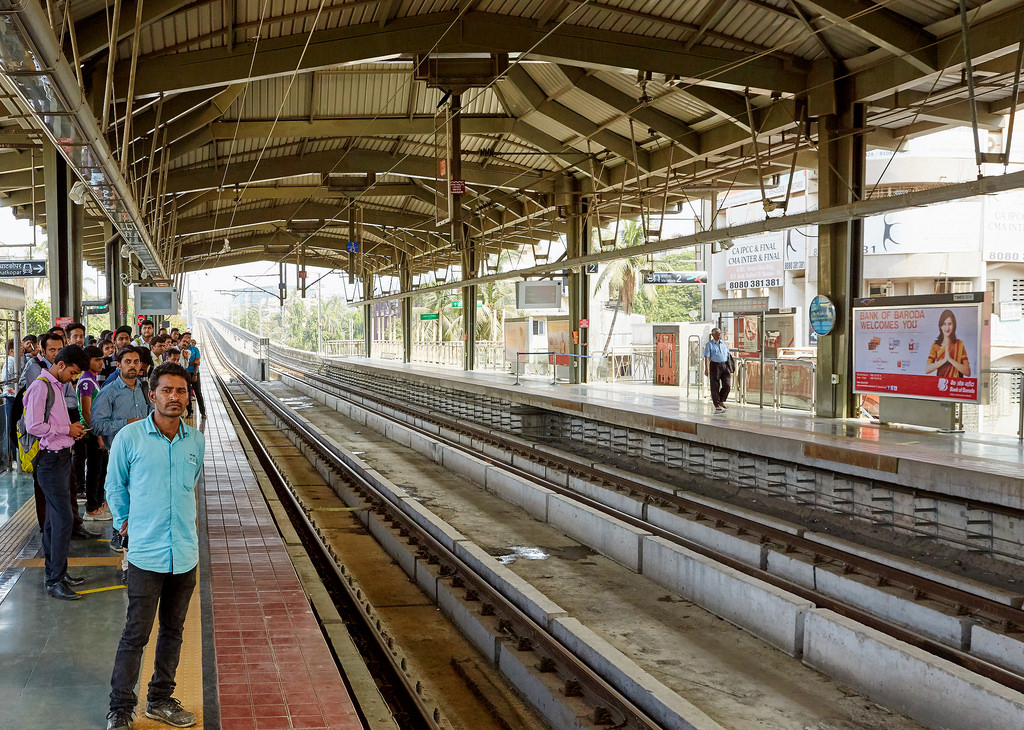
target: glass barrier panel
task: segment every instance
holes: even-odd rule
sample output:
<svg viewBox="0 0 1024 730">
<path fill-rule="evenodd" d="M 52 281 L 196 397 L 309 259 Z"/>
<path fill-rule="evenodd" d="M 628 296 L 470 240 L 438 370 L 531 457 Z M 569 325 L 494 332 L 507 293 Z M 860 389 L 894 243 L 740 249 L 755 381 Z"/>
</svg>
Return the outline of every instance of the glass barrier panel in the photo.
<svg viewBox="0 0 1024 730">
<path fill-rule="evenodd" d="M 803 361 L 783 360 L 778 360 L 779 382 L 780 406 L 808 410 L 813 410 L 815 385 L 814 371 L 811 363 Z"/>
</svg>

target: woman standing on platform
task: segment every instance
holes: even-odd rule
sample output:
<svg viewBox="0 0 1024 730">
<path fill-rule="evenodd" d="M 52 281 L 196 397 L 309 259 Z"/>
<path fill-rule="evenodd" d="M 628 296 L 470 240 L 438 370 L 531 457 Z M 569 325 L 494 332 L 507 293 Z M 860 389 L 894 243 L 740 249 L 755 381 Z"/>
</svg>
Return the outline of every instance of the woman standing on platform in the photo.
<svg viewBox="0 0 1024 730">
<path fill-rule="evenodd" d="M 939 319 L 939 335 L 930 349 L 925 369 L 926 375 L 934 372 L 937 376 L 949 378 L 968 377 L 972 374 L 966 348 L 963 343 L 956 335 L 956 319 L 952 311 L 947 309 L 942 312 Z"/>
</svg>

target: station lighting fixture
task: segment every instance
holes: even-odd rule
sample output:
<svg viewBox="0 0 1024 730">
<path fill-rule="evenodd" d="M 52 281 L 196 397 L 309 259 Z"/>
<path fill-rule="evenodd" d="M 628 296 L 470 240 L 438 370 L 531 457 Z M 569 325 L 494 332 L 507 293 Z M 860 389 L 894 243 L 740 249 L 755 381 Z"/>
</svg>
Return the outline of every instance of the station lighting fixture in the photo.
<svg viewBox="0 0 1024 730">
<path fill-rule="evenodd" d="M 166 276 L 166 270 L 151 240 L 131 190 L 114 159 L 91 111 L 74 71 L 61 52 L 46 13 L 37 0 L 0 0 L 0 72 L 20 99 L 22 107 L 30 113 L 41 130 L 46 134 L 80 179 L 80 184 L 88 187 L 94 199 L 148 271 Z"/>
</svg>

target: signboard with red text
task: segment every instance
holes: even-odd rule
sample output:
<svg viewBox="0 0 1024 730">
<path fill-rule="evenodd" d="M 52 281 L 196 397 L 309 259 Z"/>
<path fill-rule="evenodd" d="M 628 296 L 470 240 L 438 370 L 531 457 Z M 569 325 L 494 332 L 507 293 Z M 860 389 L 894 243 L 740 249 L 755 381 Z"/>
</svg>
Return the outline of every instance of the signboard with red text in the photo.
<svg viewBox="0 0 1024 730">
<path fill-rule="evenodd" d="M 855 300 L 852 329 L 854 350 L 853 385 L 856 393 L 974 403 L 983 402 L 982 371 L 988 368 L 990 304 L 985 302 L 985 292 L 913 297 L 890 297 Z"/>
</svg>

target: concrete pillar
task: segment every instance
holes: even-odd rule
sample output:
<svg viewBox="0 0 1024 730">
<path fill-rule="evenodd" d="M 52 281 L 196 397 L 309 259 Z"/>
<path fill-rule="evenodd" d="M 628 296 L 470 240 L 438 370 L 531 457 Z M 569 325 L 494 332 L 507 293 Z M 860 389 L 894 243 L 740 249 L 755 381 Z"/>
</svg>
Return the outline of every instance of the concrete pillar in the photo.
<svg viewBox="0 0 1024 730">
<path fill-rule="evenodd" d="M 67 316 L 77 319 L 81 318 L 84 207 L 70 203 L 69 192 L 77 178 L 57 149 L 51 145 L 45 145 L 43 153 L 48 249 L 48 270 L 50 285 L 51 314 L 53 318 Z"/>
<path fill-rule="evenodd" d="M 571 352 L 576 356 L 585 356 L 591 354 L 588 347 L 590 328 L 580 328 L 580 320 L 590 320 L 590 277 L 585 266 L 569 269 L 568 282 L 568 290 L 570 325 L 571 331 L 578 332 L 578 342 L 572 343 Z M 581 184 L 574 180 L 571 201 L 568 207 L 567 258 L 571 259 L 591 253 L 591 227 L 587 214 L 589 201 L 583 198 Z M 570 366 L 570 382 L 575 384 L 588 382 L 588 367 L 591 362 L 583 357 L 573 357 Z"/>
<path fill-rule="evenodd" d="M 862 221 L 858 220 L 818 226 L 818 294 L 827 296 L 836 305 L 837 321 L 832 333 L 818 338 L 817 397 L 817 416 L 841 418 L 856 416 L 856 399 L 852 392 L 852 344 L 851 335 L 852 301 L 860 295 L 863 249 Z M 865 114 L 863 105 L 852 103 L 850 91 L 845 82 L 836 82 L 834 113 L 820 116 L 818 122 L 819 148 L 819 208 L 848 204 L 863 199 L 864 188 L 865 142 L 864 132 Z"/>
</svg>

